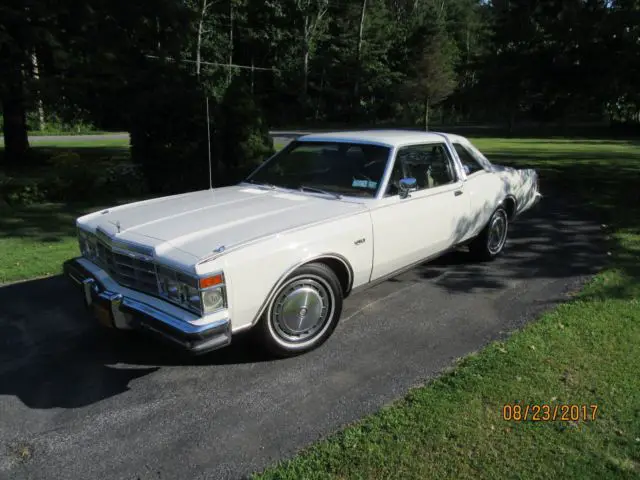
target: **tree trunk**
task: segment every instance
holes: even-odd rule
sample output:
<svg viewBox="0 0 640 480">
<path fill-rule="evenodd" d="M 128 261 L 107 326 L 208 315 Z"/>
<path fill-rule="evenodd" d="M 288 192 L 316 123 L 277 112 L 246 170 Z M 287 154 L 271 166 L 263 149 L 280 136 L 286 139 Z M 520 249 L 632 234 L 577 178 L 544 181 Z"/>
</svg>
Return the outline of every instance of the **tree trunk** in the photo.
<svg viewBox="0 0 640 480">
<path fill-rule="evenodd" d="M 315 116 L 315 120 L 317 121 L 320 117 L 321 102 L 323 98 L 324 94 L 324 87 L 326 72 L 326 70 L 323 66 L 323 68 L 320 81 L 320 87 L 319 92 L 317 98 Z"/>
<path fill-rule="evenodd" d="M 45 117 L 43 101 L 39 87 L 37 87 L 35 91 L 37 111 L 38 125 L 38 130 L 43 131 L 45 127 Z M 38 83 L 40 77 L 39 74 L 39 66 L 37 58 L 37 55 L 34 50 L 32 57 L 33 79 Z"/>
<path fill-rule="evenodd" d="M 303 63 L 303 95 L 305 99 L 308 92 L 308 84 L 309 62 L 309 55 L 310 57 L 309 49 L 307 45 L 304 46 Z"/>
<path fill-rule="evenodd" d="M 309 70 L 310 42 L 309 33 L 309 18 L 305 14 L 304 23 L 304 33 L 303 56 L 303 84 L 302 88 L 303 94 L 303 98 L 307 99 L 306 98 L 308 91 L 308 74 Z"/>
<path fill-rule="evenodd" d="M 254 57 L 252 54 L 251 59 L 251 70 L 250 85 L 250 89 L 252 97 L 254 96 L 254 85 L 255 79 L 254 70 Z"/>
<path fill-rule="evenodd" d="M 4 159 L 6 164 L 17 164 L 24 160 L 29 149 L 29 145 L 26 120 L 26 112 L 24 100 L 24 94 L 23 75 L 20 65 L 9 65 L 10 69 L 4 70 L 5 80 L 4 88 L 2 91 L 2 107 L 4 119 L 3 131 L 4 137 L 5 149 Z"/>
<path fill-rule="evenodd" d="M 198 26 L 197 42 L 196 61 L 196 74 L 200 76 L 201 68 L 201 49 L 203 32 L 204 22 L 205 17 L 208 6 L 208 0 L 203 0 L 200 18 Z"/>
<path fill-rule="evenodd" d="M 360 102 L 359 95 L 359 88 L 361 69 L 361 58 L 363 41 L 365 20 L 367 0 L 363 0 L 362 2 L 360 23 L 359 28 L 357 48 L 356 55 L 356 78 L 354 88 L 354 100 L 358 106 Z"/>
<path fill-rule="evenodd" d="M 426 99 L 424 103 L 424 127 L 425 131 L 429 131 L 429 110 L 430 104 L 429 99 Z"/>
<path fill-rule="evenodd" d="M 230 0 L 229 7 L 230 8 L 229 13 L 230 17 L 229 34 L 229 56 L 228 77 L 228 85 L 232 84 L 231 83 L 232 75 L 233 51 L 233 2 L 234 1 Z"/>
</svg>

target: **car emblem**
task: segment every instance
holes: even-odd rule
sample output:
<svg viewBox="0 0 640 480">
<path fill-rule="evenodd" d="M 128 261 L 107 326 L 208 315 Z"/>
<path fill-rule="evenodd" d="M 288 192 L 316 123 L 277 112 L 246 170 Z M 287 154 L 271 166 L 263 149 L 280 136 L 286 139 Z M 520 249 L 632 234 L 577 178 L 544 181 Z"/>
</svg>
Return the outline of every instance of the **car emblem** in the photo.
<svg viewBox="0 0 640 480">
<path fill-rule="evenodd" d="M 221 245 L 222 246 L 218 246 L 216 249 L 212 250 L 216 253 L 221 253 L 225 251 L 225 246 Z"/>
</svg>

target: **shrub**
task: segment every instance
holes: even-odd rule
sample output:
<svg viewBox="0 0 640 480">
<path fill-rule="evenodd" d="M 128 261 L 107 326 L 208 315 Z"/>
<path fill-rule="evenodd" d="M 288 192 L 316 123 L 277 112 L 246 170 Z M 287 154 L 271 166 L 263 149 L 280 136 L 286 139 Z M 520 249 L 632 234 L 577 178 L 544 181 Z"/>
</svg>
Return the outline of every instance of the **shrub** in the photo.
<svg viewBox="0 0 640 480">
<path fill-rule="evenodd" d="M 39 180 L 31 178 L 24 178 L 20 179 L 9 177 L 2 177 L 0 180 L 0 194 L 3 202 L 13 206 L 24 205 L 29 205 L 42 202 L 46 200 L 46 193 L 39 181 Z"/>
<path fill-rule="evenodd" d="M 101 181 L 99 170 L 97 172 L 94 166 L 87 165 L 77 153 L 71 152 L 63 152 L 50 158 L 48 162 L 53 168 L 53 174 L 46 179 L 49 200 L 60 201 L 80 201 L 95 198 L 99 186 Z"/>
</svg>

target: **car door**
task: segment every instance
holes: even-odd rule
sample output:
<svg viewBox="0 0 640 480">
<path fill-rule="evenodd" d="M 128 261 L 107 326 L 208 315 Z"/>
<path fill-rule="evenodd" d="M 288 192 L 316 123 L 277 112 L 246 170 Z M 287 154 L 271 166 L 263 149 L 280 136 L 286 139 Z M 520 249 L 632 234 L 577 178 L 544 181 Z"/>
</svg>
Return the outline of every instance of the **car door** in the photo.
<svg viewBox="0 0 640 480">
<path fill-rule="evenodd" d="M 456 243 L 460 221 L 464 219 L 468 210 L 468 202 L 465 197 L 463 182 L 458 178 L 451 153 L 444 141 L 425 144 L 404 146 L 397 149 L 388 185 L 384 196 L 371 211 L 374 242 L 374 256 L 371 280 L 380 278 L 441 252 Z M 399 192 L 399 179 L 413 177 L 417 180 L 417 189 L 404 198 Z"/>
<path fill-rule="evenodd" d="M 469 204 L 469 217 L 466 229 L 459 240 L 463 241 L 478 234 L 487 223 L 494 210 L 500 201 L 500 193 L 502 189 L 499 177 L 485 167 L 481 159 L 475 153 L 473 147 L 458 139 L 451 142 L 460 161 L 466 173 L 465 190 Z"/>
</svg>

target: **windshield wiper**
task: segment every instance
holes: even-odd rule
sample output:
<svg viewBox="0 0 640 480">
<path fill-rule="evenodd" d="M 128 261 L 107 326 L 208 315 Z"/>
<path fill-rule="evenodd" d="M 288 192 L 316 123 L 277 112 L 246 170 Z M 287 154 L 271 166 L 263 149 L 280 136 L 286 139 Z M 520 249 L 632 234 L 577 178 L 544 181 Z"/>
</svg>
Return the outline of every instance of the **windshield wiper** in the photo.
<svg viewBox="0 0 640 480">
<path fill-rule="evenodd" d="M 274 190 L 277 188 L 275 185 L 267 183 L 257 182 L 256 181 L 252 179 L 247 179 L 249 180 L 243 180 L 247 183 L 250 183 L 259 187 L 264 187 L 269 189 Z"/>
<path fill-rule="evenodd" d="M 299 188 L 300 191 L 307 191 L 324 194 L 332 196 L 337 199 L 341 199 L 342 198 L 340 194 L 339 194 L 314 187 L 304 185 L 300 185 Z"/>
</svg>

